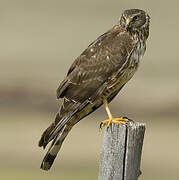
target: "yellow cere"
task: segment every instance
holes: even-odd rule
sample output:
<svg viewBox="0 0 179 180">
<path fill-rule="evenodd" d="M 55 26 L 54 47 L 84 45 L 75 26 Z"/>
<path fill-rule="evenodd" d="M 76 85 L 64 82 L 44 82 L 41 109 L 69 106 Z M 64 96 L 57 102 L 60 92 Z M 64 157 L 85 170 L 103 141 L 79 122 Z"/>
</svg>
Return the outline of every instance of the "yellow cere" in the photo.
<svg viewBox="0 0 179 180">
<path fill-rule="evenodd" d="M 130 19 L 128 17 L 126 20 L 126 24 L 129 25 L 130 21 Z"/>
</svg>

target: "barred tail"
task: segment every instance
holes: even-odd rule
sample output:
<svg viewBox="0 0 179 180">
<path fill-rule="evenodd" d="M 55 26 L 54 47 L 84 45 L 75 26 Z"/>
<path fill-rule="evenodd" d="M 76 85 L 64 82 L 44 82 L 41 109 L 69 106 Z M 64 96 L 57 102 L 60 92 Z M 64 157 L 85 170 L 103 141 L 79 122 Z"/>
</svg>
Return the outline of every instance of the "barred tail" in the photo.
<svg viewBox="0 0 179 180">
<path fill-rule="evenodd" d="M 55 120 L 43 133 L 40 139 L 39 144 L 40 148 L 42 145 L 44 149 L 51 140 L 52 142 L 49 149 L 44 158 L 41 165 L 41 169 L 45 170 L 49 170 L 51 167 L 61 147 L 64 140 L 73 126 L 74 125 L 82 118 L 88 114 L 85 114 L 81 116 L 75 116 L 77 112 L 79 112 L 89 104 L 89 101 L 85 101 L 84 103 L 77 103 L 69 100 L 63 103 L 60 113 L 57 113 Z M 85 110 L 83 113 L 86 112 Z"/>
<path fill-rule="evenodd" d="M 58 112 L 55 118 L 55 121 L 44 131 L 40 139 L 38 144 L 40 148 L 41 147 L 43 146 L 44 150 L 46 146 L 52 139 L 53 139 L 50 134 L 51 134 L 52 130 L 53 131 L 57 124 L 58 123 L 62 120 L 62 116 L 61 118 Z"/>
<path fill-rule="evenodd" d="M 45 170 L 49 170 L 51 167 L 58 153 L 61 148 L 62 144 L 72 127 L 67 125 L 65 125 L 61 131 L 54 139 L 50 147 L 43 160 L 41 164 L 41 169 Z"/>
</svg>

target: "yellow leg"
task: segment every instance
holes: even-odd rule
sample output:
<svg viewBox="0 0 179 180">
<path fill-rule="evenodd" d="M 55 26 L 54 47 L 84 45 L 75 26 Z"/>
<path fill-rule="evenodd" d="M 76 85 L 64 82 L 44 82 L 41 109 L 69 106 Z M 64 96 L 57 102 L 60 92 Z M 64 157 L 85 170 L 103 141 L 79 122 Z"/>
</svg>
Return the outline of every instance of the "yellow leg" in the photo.
<svg viewBox="0 0 179 180">
<path fill-rule="evenodd" d="M 105 120 L 101 122 L 101 126 L 104 127 L 107 123 L 107 127 L 108 127 L 113 123 L 124 124 L 125 125 L 128 120 L 129 119 L 121 117 L 117 118 L 113 118 L 109 108 L 108 105 L 108 103 L 106 99 L 104 99 L 103 102 L 107 113 L 109 118 L 108 120 Z"/>
</svg>

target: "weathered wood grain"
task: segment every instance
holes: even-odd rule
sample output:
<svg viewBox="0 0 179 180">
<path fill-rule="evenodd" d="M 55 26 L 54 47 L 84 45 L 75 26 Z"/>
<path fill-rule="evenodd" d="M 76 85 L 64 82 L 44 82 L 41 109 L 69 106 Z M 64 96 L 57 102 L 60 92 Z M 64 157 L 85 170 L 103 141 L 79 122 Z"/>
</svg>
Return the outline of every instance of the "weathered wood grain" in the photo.
<svg viewBox="0 0 179 180">
<path fill-rule="evenodd" d="M 143 141 L 145 130 L 145 124 L 141 123 L 136 123 L 132 121 L 129 121 L 127 125 L 117 124 L 112 124 L 109 128 L 105 127 L 104 130 L 104 136 L 102 148 L 100 165 L 99 172 L 99 180 L 137 180 L 137 179 L 140 174 L 140 166 L 142 150 Z"/>
</svg>

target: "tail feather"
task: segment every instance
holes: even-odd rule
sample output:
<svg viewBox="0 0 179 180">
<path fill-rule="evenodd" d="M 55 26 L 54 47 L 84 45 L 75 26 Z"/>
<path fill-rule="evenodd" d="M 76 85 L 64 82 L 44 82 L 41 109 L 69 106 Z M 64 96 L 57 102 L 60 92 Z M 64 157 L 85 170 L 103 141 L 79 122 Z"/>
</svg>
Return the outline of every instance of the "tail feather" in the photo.
<svg viewBox="0 0 179 180">
<path fill-rule="evenodd" d="M 45 170 L 49 170 L 51 167 L 57 155 L 57 154 L 61 148 L 63 142 L 66 137 L 71 129 L 78 121 L 89 113 L 88 111 L 82 111 L 81 116 L 76 116 L 76 113 L 79 112 L 85 108 L 88 104 L 92 106 L 89 102 L 88 100 L 81 104 L 82 103 L 78 103 L 68 100 L 64 100 L 64 104 L 63 104 L 61 109 L 59 113 L 57 113 L 55 120 L 43 133 L 39 142 L 39 146 L 45 148 L 50 141 L 52 141 L 52 143 L 42 162 L 41 167 L 41 169 Z"/>
<path fill-rule="evenodd" d="M 59 114 L 58 112 L 55 118 L 55 121 L 44 131 L 40 139 L 38 144 L 40 148 L 41 147 L 43 146 L 44 150 L 45 148 L 49 142 L 53 139 L 51 135 L 51 133 L 55 128 L 56 126 L 62 119 Z"/>
<path fill-rule="evenodd" d="M 43 133 L 40 140 L 39 141 L 38 145 L 40 146 L 38 147 L 42 147 L 43 146 L 44 150 L 45 148 L 49 141 L 48 142 L 49 137 L 48 136 L 51 131 L 54 127 L 54 126 L 53 122 Z"/>
<path fill-rule="evenodd" d="M 61 132 L 56 136 L 51 145 L 43 160 L 41 164 L 41 169 L 45 170 L 49 170 L 51 167 L 58 153 L 61 148 L 63 142 L 71 129 L 71 127 L 67 125 L 65 125 Z"/>
</svg>

